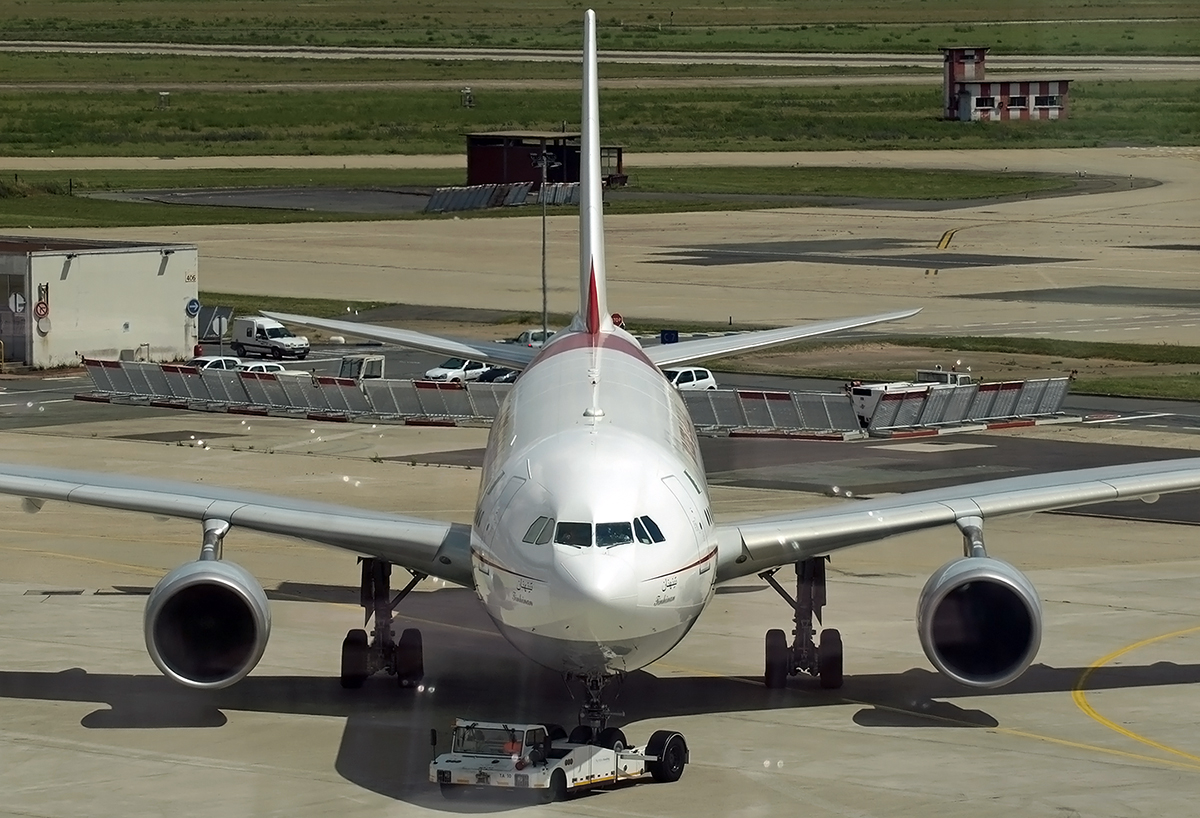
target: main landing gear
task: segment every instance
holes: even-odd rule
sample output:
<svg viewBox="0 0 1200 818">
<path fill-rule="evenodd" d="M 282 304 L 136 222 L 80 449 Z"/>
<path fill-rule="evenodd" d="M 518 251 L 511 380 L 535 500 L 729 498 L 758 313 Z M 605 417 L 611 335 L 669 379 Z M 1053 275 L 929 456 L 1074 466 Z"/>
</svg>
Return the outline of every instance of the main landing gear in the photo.
<svg viewBox="0 0 1200 818">
<path fill-rule="evenodd" d="M 340 683 L 343 688 L 354 689 L 362 687 L 367 677 L 381 670 L 395 676 L 402 687 L 416 686 L 424 676 L 422 636 L 420 630 L 413 628 L 404 629 L 397 643 L 393 628 L 393 614 L 397 606 L 426 575 L 413 571 L 411 580 L 392 600 L 390 587 L 391 563 L 371 558 L 361 558 L 360 603 L 366 611 L 365 625 L 374 622 L 369 641 L 366 629 L 351 629 L 342 643 Z"/>
<path fill-rule="evenodd" d="M 770 629 L 765 636 L 765 667 L 764 680 L 767 688 L 785 688 L 788 676 L 803 672 L 819 678 L 820 686 L 825 689 L 841 688 L 843 681 L 843 656 L 841 635 L 837 629 L 826 629 L 821 632 L 819 645 L 814 642 L 813 620 L 820 624 L 822 606 L 826 605 L 826 557 L 815 557 L 795 563 L 796 577 L 796 598 L 774 579 L 778 567 L 759 574 L 789 603 L 794 612 L 794 644 L 789 646 L 785 632 L 780 629 Z"/>
</svg>

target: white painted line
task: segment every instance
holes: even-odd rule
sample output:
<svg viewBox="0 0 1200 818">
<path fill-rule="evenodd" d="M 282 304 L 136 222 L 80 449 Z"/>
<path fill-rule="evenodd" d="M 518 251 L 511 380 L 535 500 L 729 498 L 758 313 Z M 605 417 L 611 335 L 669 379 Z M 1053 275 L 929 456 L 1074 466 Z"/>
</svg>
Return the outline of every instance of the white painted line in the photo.
<svg viewBox="0 0 1200 818">
<path fill-rule="evenodd" d="M 1083 423 L 1088 424 L 1092 424 L 1109 423 L 1123 421 L 1136 421 L 1160 417 L 1174 416 L 1174 413 L 1156 413 L 1137 416 L 1124 416 L 1112 418 L 1106 418 L 1094 420 L 1084 420 Z"/>
<path fill-rule="evenodd" d="M 0 404 L 0 407 L 6 407 L 25 406 L 42 405 L 69 402 L 73 402 L 74 398 L 65 398 L 67 399 L 62 399 L 38 401 L 33 401 L 12 403 Z"/>
<path fill-rule="evenodd" d="M 73 376 L 62 376 L 46 377 L 41 380 L 54 381 L 77 380 L 89 377 L 85 375 L 75 375 Z"/>
</svg>

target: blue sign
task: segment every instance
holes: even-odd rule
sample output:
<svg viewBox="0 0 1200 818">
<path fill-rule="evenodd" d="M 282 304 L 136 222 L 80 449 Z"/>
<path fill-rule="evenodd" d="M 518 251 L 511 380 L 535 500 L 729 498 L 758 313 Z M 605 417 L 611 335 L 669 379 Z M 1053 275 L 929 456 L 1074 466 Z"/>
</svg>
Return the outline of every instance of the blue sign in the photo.
<svg viewBox="0 0 1200 818">
<path fill-rule="evenodd" d="M 199 300 L 195 298 L 191 298 L 187 303 L 185 307 L 185 311 L 188 317 L 196 317 L 199 313 L 201 308 L 201 304 Z"/>
</svg>

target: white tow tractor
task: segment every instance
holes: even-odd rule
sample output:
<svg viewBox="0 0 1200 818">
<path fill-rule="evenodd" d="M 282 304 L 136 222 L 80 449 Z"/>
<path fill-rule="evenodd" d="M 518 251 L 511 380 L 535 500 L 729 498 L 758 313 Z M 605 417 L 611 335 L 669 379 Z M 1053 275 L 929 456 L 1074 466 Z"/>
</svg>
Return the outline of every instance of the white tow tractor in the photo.
<svg viewBox="0 0 1200 818">
<path fill-rule="evenodd" d="M 618 728 L 607 728 L 596 734 L 587 726 L 578 727 L 568 736 L 561 726 L 552 724 L 510 724 L 456 719 L 453 729 L 451 749 L 430 762 L 430 782 L 439 784 L 445 798 L 455 798 L 475 788 L 489 787 L 531 791 L 543 802 L 560 801 L 579 790 L 648 777 L 661 783 L 678 781 L 690 756 L 682 734 L 668 730 L 656 731 L 644 746 L 631 748 Z M 436 730 L 432 737 L 436 746 Z"/>
</svg>

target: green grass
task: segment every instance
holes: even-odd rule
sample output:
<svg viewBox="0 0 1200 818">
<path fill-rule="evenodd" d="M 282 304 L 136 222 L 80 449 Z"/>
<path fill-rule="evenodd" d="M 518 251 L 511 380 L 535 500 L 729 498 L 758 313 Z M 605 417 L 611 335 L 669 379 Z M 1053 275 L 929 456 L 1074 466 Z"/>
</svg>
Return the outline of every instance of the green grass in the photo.
<svg viewBox="0 0 1200 818">
<path fill-rule="evenodd" d="M 170 109 L 158 110 L 153 92 L 0 92 L 0 155 L 84 155 L 159 156 L 390 153 L 463 153 L 465 132 L 504 129 L 556 129 L 577 127 L 578 93 L 573 90 L 484 91 L 476 94 L 476 108 L 462 108 L 456 89 L 396 92 L 371 90 L 190 92 L 174 94 Z M 825 87 L 650 90 L 609 90 L 601 99 L 604 142 L 623 145 L 631 151 L 983 148 L 1032 148 L 1119 145 L 1185 145 L 1200 142 L 1200 82 L 1079 82 L 1073 87 L 1071 119 L 1061 122 L 958 123 L 940 120 L 941 92 L 938 86 Z"/>
<path fill-rule="evenodd" d="M 1200 347 L 1165 344 L 1146 344 L 1091 342 L 1036 338 L 1009 338 L 958 336 L 953 337 L 898 335 L 878 339 L 883 342 L 900 346 L 971 352 L 988 352 L 1041 355 L 1057 358 L 1098 359 L 1164 364 L 1200 364 Z"/>
<path fill-rule="evenodd" d="M 896 0 L 868 5 L 827 0 L 750 0 L 730 4 L 708 0 L 684 6 L 665 0 L 608 0 L 599 10 L 601 47 L 629 49 L 706 49 L 931 52 L 942 43 L 971 41 L 1011 52 L 1072 53 L 1195 53 L 1200 43 L 1196 5 L 1188 0 L 1023 0 L 1005 4 L 948 0 Z M 332 0 L 301 5 L 285 0 L 214 0 L 201 4 L 179 0 L 127 0 L 111 3 L 47 0 L 34 4 L 19 0 L 0 7 L 0 30 L 8 38 L 339 45 L 408 45 L 578 48 L 583 3 L 505 0 L 482 4 L 445 0 L 398 4 L 389 0 Z"/>
<path fill-rule="evenodd" d="M 423 60 L 255 58 L 251 57 L 196 57 L 184 55 L 42 53 L 0 53 L 0 74 L 6 83 L 55 83 L 142 84 L 149 90 L 168 90 L 179 84 L 228 83 L 234 84 L 269 83 L 315 84 L 319 83 L 454 82 L 517 80 L 557 80 L 579 83 L 579 62 L 532 62 L 477 60 Z M 827 76 L 857 76 L 910 74 L 933 76 L 930 69 L 911 67 L 730 65 L 726 64 L 666 64 L 605 62 L 601 68 L 603 79 L 636 78 L 692 79 L 702 77 Z"/>
<path fill-rule="evenodd" d="M 201 291 L 198 296 L 202 304 L 232 307 L 235 315 L 253 315 L 263 311 L 282 312 L 324 318 L 344 318 L 349 314 L 389 306 L 391 302 L 371 302 L 308 298 L 297 298 L 269 295 L 260 296 Z"/>
<path fill-rule="evenodd" d="M 225 224 L 435 218 L 448 217 L 421 213 L 381 214 L 333 214 L 302 210 L 294 211 L 116 201 L 65 194 L 132 189 L 188 189 L 278 186 L 385 188 L 424 187 L 462 183 L 464 173 L 454 170 L 221 169 L 217 170 L 141 171 L 32 172 L 0 178 L 0 227 L 102 227 L 183 224 Z M 742 210 L 788 205 L 766 197 L 779 194 L 831 194 L 872 198 L 909 198 L 936 199 L 1000 196 L 1074 186 L 1073 177 L 982 174 L 965 171 L 928 171 L 893 169 L 877 172 L 854 168 L 822 168 L 809 171 L 792 168 L 649 169 L 637 173 L 632 190 L 687 194 L 685 199 L 622 200 L 622 193 L 612 193 L 605 212 L 616 214 Z M 450 218 L 493 218 L 536 214 L 536 208 L 503 208 L 454 214 Z M 750 198 L 731 201 L 719 198 L 726 193 L 747 194 Z M 573 212 L 573 208 L 553 208 L 556 213 Z"/>
<path fill-rule="evenodd" d="M 1186 375 L 1100 378 L 1096 377 L 1081 377 L 1071 384 L 1071 392 L 1082 394 L 1180 399 L 1185 400 L 1200 400 L 1200 374 L 1193 373 Z"/>
</svg>

